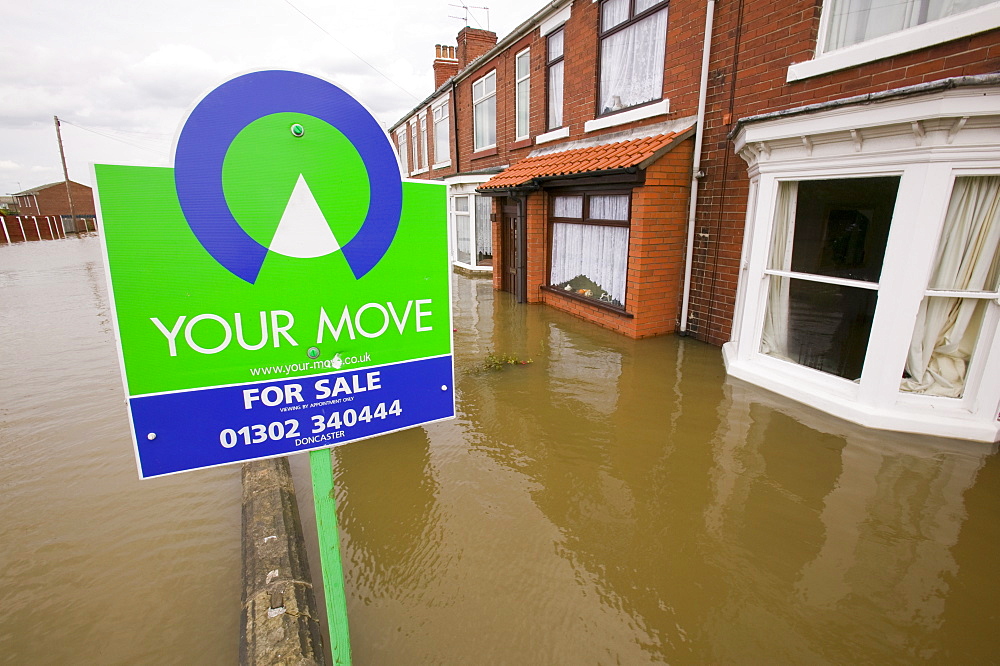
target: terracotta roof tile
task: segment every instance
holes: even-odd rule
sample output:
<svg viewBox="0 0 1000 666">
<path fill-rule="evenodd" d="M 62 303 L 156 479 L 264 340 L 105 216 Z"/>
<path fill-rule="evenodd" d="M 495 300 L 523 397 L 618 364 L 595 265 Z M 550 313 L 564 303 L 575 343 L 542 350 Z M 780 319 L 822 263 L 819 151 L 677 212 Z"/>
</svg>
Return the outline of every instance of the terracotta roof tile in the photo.
<svg viewBox="0 0 1000 666">
<path fill-rule="evenodd" d="M 480 190 L 506 189 L 524 185 L 535 179 L 575 174 L 591 173 L 638 166 L 687 132 L 687 130 L 606 144 L 568 150 L 524 158 L 503 172 L 495 176 L 481 186 Z"/>
</svg>

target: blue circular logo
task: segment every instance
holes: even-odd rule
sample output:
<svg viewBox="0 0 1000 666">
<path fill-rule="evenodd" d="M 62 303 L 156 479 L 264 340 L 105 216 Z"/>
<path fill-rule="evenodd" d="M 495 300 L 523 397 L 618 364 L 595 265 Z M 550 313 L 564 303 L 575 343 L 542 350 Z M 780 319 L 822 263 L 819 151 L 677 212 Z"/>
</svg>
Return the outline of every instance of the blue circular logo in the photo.
<svg viewBox="0 0 1000 666">
<path fill-rule="evenodd" d="M 250 73 L 230 80 L 210 92 L 193 110 L 182 128 L 175 152 L 175 182 L 179 203 L 189 226 L 204 249 L 221 265 L 238 277 L 251 284 L 256 282 L 268 251 L 304 258 L 341 250 L 356 279 L 363 277 L 383 258 L 397 232 L 402 204 L 402 183 L 393 147 L 379 124 L 362 105 L 338 87 L 324 80 L 297 72 L 275 70 Z M 264 245 L 256 240 L 237 222 L 226 200 L 223 184 L 223 167 L 228 150 L 241 131 L 253 122 L 270 115 L 281 113 L 307 114 L 329 124 L 350 141 L 363 162 L 370 186 L 370 201 L 360 229 L 341 247 L 335 241 L 312 252 L 301 250 L 306 243 L 283 242 L 281 247 Z M 298 125 L 291 128 L 291 136 L 302 137 L 305 129 Z"/>
</svg>

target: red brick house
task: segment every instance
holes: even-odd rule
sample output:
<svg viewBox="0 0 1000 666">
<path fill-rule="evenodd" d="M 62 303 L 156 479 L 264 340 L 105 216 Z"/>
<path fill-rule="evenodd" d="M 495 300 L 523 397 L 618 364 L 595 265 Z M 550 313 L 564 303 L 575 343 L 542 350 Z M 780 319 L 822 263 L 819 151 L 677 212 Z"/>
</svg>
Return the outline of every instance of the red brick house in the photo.
<svg viewBox="0 0 1000 666">
<path fill-rule="evenodd" d="M 13 195 L 21 216 L 61 216 L 66 231 L 96 230 L 95 218 L 95 206 L 92 188 L 74 181 L 69 182 L 71 192 L 68 195 L 65 181 L 59 181 L 18 192 Z M 72 212 L 76 217 L 75 223 L 71 213 L 70 194 L 72 195 Z"/>
<path fill-rule="evenodd" d="M 487 248 L 496 288 L 514 292 L 521 302 L 543 302 L 636 338 L 678 330 L 722 347 L 729 373 L 837 415 L 873 427 L 992 441 L 1000 439 L 1000 303 L 1000 2 L 981 0 L 795 0 L 777 4 L 754 0 L 577 0 L 550 4 L 495 45 L 482 31 L 462 31 L 457 49 L 440 48 L 436 93 L 392 128 L 407 174 L 448 182 L 458 264 L 474 269 Z"/>
</svg>

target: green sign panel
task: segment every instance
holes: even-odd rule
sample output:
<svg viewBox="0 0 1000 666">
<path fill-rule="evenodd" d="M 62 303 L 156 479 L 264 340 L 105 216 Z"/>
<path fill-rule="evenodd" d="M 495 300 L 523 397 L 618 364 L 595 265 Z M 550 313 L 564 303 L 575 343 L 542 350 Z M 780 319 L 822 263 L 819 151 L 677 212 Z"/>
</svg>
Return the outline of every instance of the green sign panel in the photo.
<svg viewBox="0 0 1000 666">
<path fill-rule="evenodd" d="M 271 71 L 239 76 L 211 92 L 192 111 L 178 139 L 174 169 L 95 165 L 97 190 L 125 384 L 141 476 L 147 477 L 339 444 L 454 416 L 454 405 L 445 187 L 438 183 L 403 182 L 388 136 L 362 106 L 330 83 L 298 73 Z"/>
</svg>

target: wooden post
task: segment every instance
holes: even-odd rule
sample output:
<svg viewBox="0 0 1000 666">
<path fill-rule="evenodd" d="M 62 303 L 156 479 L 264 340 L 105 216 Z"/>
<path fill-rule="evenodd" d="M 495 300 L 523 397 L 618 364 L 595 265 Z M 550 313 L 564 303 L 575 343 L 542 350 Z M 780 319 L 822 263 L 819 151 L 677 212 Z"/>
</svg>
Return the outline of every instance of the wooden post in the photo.
<svg viewBox="0 0 1000 666">
<path fill-rule="evenodd" d="M 64 176 L 71 218 L 73 219 L 75 229 L 75 213 L 68 172 L 61 135 L 59 117 L 54 116 L 55 127 Z"/>
<path fill-rule="evenodd" d="M 351 656 L 346 599 L 340 549 L 331 455 L 331 449 L 318 449 L 309 452 L 320 556 L 321 571 L 324 587 L 333 661 L 338 666 L 351 666 Z"/>
</svg>

